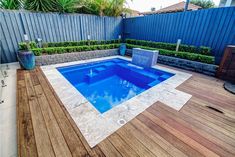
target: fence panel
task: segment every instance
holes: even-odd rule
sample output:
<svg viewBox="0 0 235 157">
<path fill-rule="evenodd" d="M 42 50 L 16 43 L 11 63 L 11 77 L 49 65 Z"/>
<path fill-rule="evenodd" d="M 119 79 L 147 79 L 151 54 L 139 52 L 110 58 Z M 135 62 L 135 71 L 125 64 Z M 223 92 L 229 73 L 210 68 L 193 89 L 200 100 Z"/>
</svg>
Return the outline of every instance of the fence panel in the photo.
<svg viewBox="0 0 235 157">
<path fill-rule="evenodd" d="M 1 59 L 3 63 L 12 62 L 17 61 L 16 53 L 18 49 L 18 43 L 24 40 L 23 39 L 24 31 L 28 35 L 30 40 L 34 40 L 37 38 L 41 38 L 45 42 L 51 42 L 72 41 L 87 40 L 88 35 L 90 35 L 92 40 L 104 40 L 117 39 L 122 32 L 122 18 L 107 17 L 103 17 L 91 15 L 77 14 L 69 14 L 47 13 L 35 13 L 24 11 L 20 11 L 0 10 L 0 26 L 2 49 L 2 55 Z"/>
<path fill-rule="evenodd" d="M 177 39 L 181 39 L 183 44 L 188 44 L 198 46 L 208 46 L 212 48 L 212 52 L 216 59 L 217 64 L 220 62 L 225 46 L 231 44 L 235 44 L 235 7 L 227 7 L 225 8 L 218 8 L 187 12 L 160 14 L 145 16 L 141 17 L 129 18 L 124 19 L 124 37 L 129 38 L 162 42 L 176 43 Z"/>
<path fill-rule="evenodd" d="M 207 46 L 211 47 L 213 53 L 216 58 L 216 63 L 218 64 L 222 57 L 225 46 L 229 44 L 235 44 L 235 7 L 228 7 L 224 8 L 209 9 L 197 11 L 151 15 L 142 17 L 128 18 L 123 20 L 120 18 L 92 16 L 94 15 L 72 14 L 44 13 L 33 13 L 25 11 L 18 11 L 0 10 L 0 26 L 2 49 L 2 63 L 17 61 L 16 54 L 18 47 L 18 42 L 24 41 L 23 40 L 24 31 L 28 34 L 30 40 L 34 40 L 41 37 L 43 41 L 49 42 L 72 41 L 87 40 L 89 34 L 92 40 L 106 40 L 118 38 L 118 35 L 123 34 L 125 38 L 129 38 L 165 42 L 175 43 L 177 39 L 181 39 L 183 44 L 189 44 L 197 46 Z"/>
</svg>

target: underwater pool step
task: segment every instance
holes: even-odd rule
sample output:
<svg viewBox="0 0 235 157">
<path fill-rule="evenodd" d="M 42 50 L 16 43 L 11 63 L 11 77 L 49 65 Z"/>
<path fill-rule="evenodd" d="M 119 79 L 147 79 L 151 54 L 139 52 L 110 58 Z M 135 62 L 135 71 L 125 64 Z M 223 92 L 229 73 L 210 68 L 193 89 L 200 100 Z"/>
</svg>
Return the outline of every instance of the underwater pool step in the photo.
<svg viewBox="0 0 235 157">
<path fill-rule="evenodd" d="M 99 81 L 109 77 L 114 74 L 112 72 L 111 73 L 109 69 L 101 68 L 99 69 L 95 69 L 91 72 L 93 73 L 86 74 L 85 78 L 85 82 L 88 82 L 86 83 L 91 84 Z"/>
<path fill-rule="evenodd" d="M 96 69 L 92 70 L 98 73 L 103 71 L 107 69 L 106 67 L 97 67 L 99 68 L 94 68 Z"/>
</svg>

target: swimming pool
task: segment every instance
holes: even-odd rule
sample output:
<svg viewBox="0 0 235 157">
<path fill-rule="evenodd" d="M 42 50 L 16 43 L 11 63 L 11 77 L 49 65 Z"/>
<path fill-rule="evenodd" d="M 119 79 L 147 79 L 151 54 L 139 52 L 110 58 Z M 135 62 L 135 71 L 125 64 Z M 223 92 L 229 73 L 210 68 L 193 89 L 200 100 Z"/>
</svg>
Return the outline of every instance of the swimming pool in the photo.
<svg viewBox="0 0 235 157">
<path fill-rule="evenodd" d="M 162 82 L 173 76 L 174 74 L 157 69 L 151 68 L 145 68 L 137 66 L 128 61 L 117 58 L 101 61 L 84 64 L 75 65 L 64 67 L 60 67 L 56 69 L 79 91 L 99 112 L 103 113 L 120 104 L 125 101 Z"/>
</svg>

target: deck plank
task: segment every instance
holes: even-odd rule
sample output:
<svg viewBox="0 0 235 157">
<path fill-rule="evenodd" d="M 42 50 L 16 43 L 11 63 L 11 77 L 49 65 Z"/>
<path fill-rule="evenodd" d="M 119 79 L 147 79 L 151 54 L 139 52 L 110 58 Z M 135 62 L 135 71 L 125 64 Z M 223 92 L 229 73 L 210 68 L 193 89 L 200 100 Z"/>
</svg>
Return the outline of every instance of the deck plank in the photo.
<svg viewBox="0 0 235 157">
<path fill-rule="evenodd" d="M 208 114 L 204 113 L 204 111 L 194 106 L 195 105 L 194 103 L 190 103 L 190 104 L 184 107 L 184 111 L 182 112 L 187 112 L 187 113 L 192 115 L 195 118 L 193 119 L 197 119 L 201 121 L 203 119 L 207 124 L 207 125 L 216 130 L 218 130 L 231 138 L 235 140 L 235 131 L 234 127 L 231 126 L 226 124 L 227 123 L 222 122 L 219 120 L 209 116 Z"/>
<path fill-rule="evenodd" d="M 52 145 L 56 156 L 60 157 L 64 157 L 64 156 L 68 157 L 72 157 L 72 155 L 69 149 L 61 131 L 57 123 L 56 119 L 53 114 L 47 101 L 45 94 L 44 94 L 41 86 L 39 85 L 38 85 L 34 87 L 38 98 L 38 102 L 40 105 L 43 116 L 45 120 L 45 122 L 51 142 Z"/>
<path fill-rule="evenodd" d="M 189 145 L 186 143 L 185 143 L 178 138 L 172 134 L 167 130 L 166 131 L 164 127 L 163 129 L 161 124 L 160 127 L 158 124 L 153 121 L 155 121 L 154 116 L 153 116 L 149 114 L 145 111 L 138 116 L 137 115 L 138 120 L 139 120 L 144 123 L 150 128 L 165 139 L 169 142 L 175 147 L 183 152 L 189 156 L 194 156 L 196 157 L 203 156 L 203 155 L 191 147 L 191 145 Z"/>
<path fill-rule="evenodd" d="M 131 156 L 135 156 L 135 157 L 139 156 L 138 153 L 129 146 L 128 143 L 127 143 L 116 133 L 112 134 L 110 137 L 109 135 L 109 140 L 112 144 L 112 146 L 113 144 L 115 148 L 116 146 L 116 148 L 122 155 L 123 156 L 127 156 L 127 157 Z"/>
<path fill-rule="evenodd" d="M 17 87 L 18 85 L 17 91 L 17 95 L 19 99 L 17 101 L 17 118 L 18 116 L 17 123 L 17 127 L 19 128 L 17 132 L 18 140 L 18 155 L 19 157 L 30 156 L 37 156 L 37 151 L 32 124 L 32 121 L 30 112 L 25 84 L 24 80 L 20 79 L 21 81 L 18 82 Z"/>
<path fill-rule="evenodd" d="M 223 134 L 222 134 L 219 132 L 213 132 L 214 130 L 194 119 L 182 113 L 176 112 L 169 107 L 166 106 L 162 104 L 160 104 L 159 106 L 158 104 L 158 109 L 162 111 L 170 117 L 173 118 L 178 121 L 185 126 L 193 130 L 210 141 L 219 146 L 215 151 L 221 151 L 221 152 L 217 154 L 223 154 L 220 156 L 224 156 L 229 153 L 223 152 L 225 151 L 229 152 L 231 156 L 231 154 L 235 154 L 235 147 L 229 144 L 228 140 L 230 140 L 230 138 L 229 138 Z M 203 141 L 200 142 L 203 143 Z M 233 142 L 232 140 L 231 142 Z M 212 146 L 211 148 L 213 148 Z M 167 112 L 164 112 L 165 111 Z"/>
<path fill-rule="evenodd" d="M 49 137 L 44 119 L 38 102 L 37 101 L 37 97 L 35 92 L 33 86 L 32 82 L 30 78 L 30 74 L 27 72 L 26 71 L 25 76 L 26 88 L 29 101 L 30 110 L 32 119 L 33 127 L 36 143 L 38 154 L 39 157 L 43 157 L 47 156 L 49 157 L 53 157 L 55 156 L 51 142 Z"/>
<path fill-rule="evenodd" d="M 47 99 L 50 106 L 54 115 L 56 118 L 64 137 L 66 141 L 73 156 L 84 156 L 89 155 L 81 142 L 79 137 L 77 135 L 63 111 L 58 101 L 54 96 L 53 93 L 49 87 L 42 74 L 40 70 L 38 70 L 37 73 L 37 75 L 41 85 L 42 85 L 43 89 L 46 94 Z"/>
<path fill-rule="evenodd" d="M 222 156 L 226 157 L 235 156 L 235 96 L 223 89 L 223 81 L 221 80 L 196 73 L 192 73 L 192 77 L 176 88 L 179 90 L 191 94 L 193 96 L 181 110 L 177 111 L 158 101 L 142 113 L 93 148 L 90 148 L 88 144 L 68 112 L 39 67 L 34 70 L 32 71 L 17 70 L 17 116 L 18 156 L 92 156 L 112 156 L 116 157 L 125 156 L 172 156 L 176 157 L 197 156 Z M 208 105 L 224 112 L 220 113 L 207 107 Z"/>
<path fill-rule="evenodd" d="M 105 155 L 105 156 L 110 157 L 108 156 L 113 157 L 119 157 L 123 156 L 117 151 L 119 150 L 115 150 L 117 149 L 110 143 L 108 139 L 103 140 L 101 143 L 98 144 L 100 148 Z"/>
<path fill-rule="evenodd" d="M 174 145 L 169 142 L 157 133 L 152 129 L 150 128 L 145 124 L 140 121 L 136 118 L 135 119 L 131 121 L 131 124 L 138 130 L 143 134 L 149 137 L 150 138 L 161 147 L 160 149 L 157 147 L 155 147 L 156 151 L 158 151 L 159 154 L 162 151 L 161 148 L 165 150 L 167 152 L 166 155 L 169 153 L 172 157 L 173 156 L 185 157 L 188 156 L 181 151 L 175 147 L 174 146 Z M 156 149 L 157 148 L 159 149 Z"/>
<path fill-rule="evenodd" d="M 171 116 L 172 114 L 167 113 L 166 110 L 163 109 L 158 106 L 160 105 L 153 105 L 153 106 L 150 111 L 149 109 L 147 110 L 151 113 L 152 113 L 171 126 L 177 130 L 180 130 L 180 132 L 186 135 L 192 139 L 196 141 L 208 149 L 212 151 L 217 153 L 219 155 L 223 155 L 230 156 L 233 155 L 224 150 L 220 147 L 206 138 L 208 136 L 201 136 L 205 134 L 203 134 L 197 133 L 194 128 L 193 128 L 189 125 L 181 121 L 175 116 Z"/>
<path fill-rule="evenodd" d="M 125 129 L 125 127 L 123 127 L 123 128 L 118 130 L 117 133 L 122 139 L 123 140 L 127 143 L 128 143 L 128 144 L 139 156 L 144 157 L 154 157 L 155 155 L 144 145 L 133 135 Z"/>
<path fill-rule="evenodd" d="M 156 156 L 167 157 L 172 156 L 169 153 L 162 148 L 153 140 L 146 135 L 141 132 L 138 130 L 132 125 L 128 123 L 129 124 L 127 124 L 122 128 L 124 129 L 119 129 L 124 131 L 122 132 L 128 132 L 129 134 L 127 135 L 131 135 L 133 136 L 147 148 L 152 153 Z M 133 142 L 136 141 L 137 140 L 133 140 Z M 132 143 L 132 142 L 128 142 L 128 143 Z"/>
</svg>

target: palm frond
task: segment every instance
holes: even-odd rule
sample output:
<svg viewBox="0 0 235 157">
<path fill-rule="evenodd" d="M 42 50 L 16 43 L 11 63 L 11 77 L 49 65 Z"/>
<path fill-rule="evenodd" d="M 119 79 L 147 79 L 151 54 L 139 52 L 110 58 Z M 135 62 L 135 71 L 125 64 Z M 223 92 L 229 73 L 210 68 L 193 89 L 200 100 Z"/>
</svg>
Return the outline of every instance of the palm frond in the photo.
<svg viewBox="0 0 235 157">
<path fill-rule="evenodd" d="M 20 8 L 20 3 L 21 5 L 20 0 L 0 0 L 0 8 L 3 9 L 12 9 L 16 10 Z"/>
</svg>

